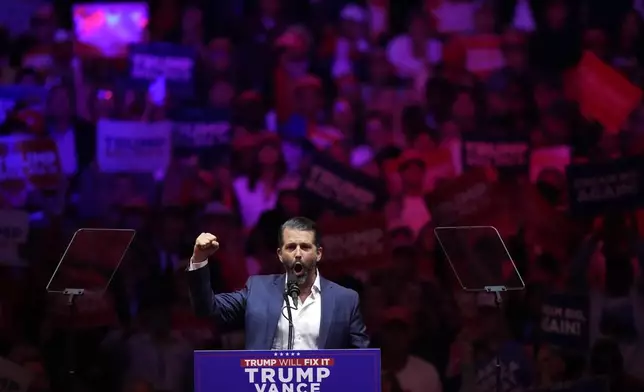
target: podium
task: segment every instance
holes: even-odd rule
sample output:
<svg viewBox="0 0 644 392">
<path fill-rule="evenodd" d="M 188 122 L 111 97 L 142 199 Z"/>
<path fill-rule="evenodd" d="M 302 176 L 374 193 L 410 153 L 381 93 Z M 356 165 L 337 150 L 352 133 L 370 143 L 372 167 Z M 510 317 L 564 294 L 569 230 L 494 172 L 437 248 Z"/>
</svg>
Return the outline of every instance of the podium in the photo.
<svg viewBox="0 0 644 392">
<path fill-rule="evenodd" d="M 348 350 L 274 351 L 194 351 L 194 366 L 195 392 L 221 391 L 226 392 L 320 392 L 328 391 L 339 392 L 381 392 L 381 366 L 379 349 L 352 349 Z"/>
</svg>

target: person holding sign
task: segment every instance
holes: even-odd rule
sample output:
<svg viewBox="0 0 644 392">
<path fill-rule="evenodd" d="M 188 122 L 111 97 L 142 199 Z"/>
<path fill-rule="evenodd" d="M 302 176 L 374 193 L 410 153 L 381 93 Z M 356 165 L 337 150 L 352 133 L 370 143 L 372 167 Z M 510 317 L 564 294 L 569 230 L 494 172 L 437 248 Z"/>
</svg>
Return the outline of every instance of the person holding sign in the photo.
<svg viewBox="0 0 644 392">
<path fill-rule="evenodd" d="M 246 350 L 283 350 L 288 348 L 299 350 L 365 348 L 369 347 L 369 338 L 359 308 L 359 298 L 356 292 L 329 281 L 320 276 L 317 267 L 323 253 L 319 241 L 320 236 L 314 222 L 304 216 L 288 219 L 280 228 L 277 255 L 285 270 L 285 274 L 251 276 L 243 289 L 232 293 L 214 294 L 210 284 L 210 275 L 207 267 L 208 259 L 219 247 L 218 238 L 211 233 L 202 233 L 196 240 L 187 274 L 193 307 L 197 316 L 213 316 L 218 322 L 228 325 L 246 325 Z M 292 321 L 292 328 L 289 324 L 289 317 Z"/>
</svg>

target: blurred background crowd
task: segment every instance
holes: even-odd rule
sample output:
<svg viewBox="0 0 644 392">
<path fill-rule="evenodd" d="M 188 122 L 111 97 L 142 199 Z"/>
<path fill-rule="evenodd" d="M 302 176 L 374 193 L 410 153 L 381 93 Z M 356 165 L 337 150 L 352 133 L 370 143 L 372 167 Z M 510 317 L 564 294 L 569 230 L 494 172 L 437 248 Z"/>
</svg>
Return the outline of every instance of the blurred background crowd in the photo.
<svg viewBox="0 0 644 392">
<path fill-rule="evenodd" d="M 65 390 L 65 331 L 74 330 L 78 366 L 77 391 L 191 391 L 193 349 L 242 349 L 243 330 L 225 330 L 192 316 L 184 272 L 197 234 L 208 231 L 220 237 L 221 248 L 209 265 L 216 292 L 239 289 L 251 274 L 281 272 L 275 255 L 279 225 L 291 216 L 304 215 L 317 220 L 323 237 L 323 275 L 357 291 L 374 347 L 382 348 L 383 392 L 495 391 L 494 354 L 500 353 L 503 391 L 558 389 L 644 391 L 644 216 L 638 205 L 644 198 L 641 156 L 644 151 L 644 114 L 640 88 L 644 74 L 644 4 L 637 0 L 207 0 L 152 0 L 148 3 L 2 2 L 0 45 L 0 351 L 0 382 L 40 392 Z M 78 299 L 78 317 L 67 319 L 66 298 L 44 289 L 74 232 L 81 227 L 128 228 L 138 231 L 105 296 L 88 293 Z M 496 311 L 491 294 L 464 292 L 433 232 L 436 226 L 496 226 L 526 286 L 503 294 L 503 312 Z M 470 288 L 501 284 L 497 260 L 510 258 L 487 240 L 461 244 L 475 264 Z M 86 289 L 105 283 L 89 278 Z M 102 249 L 88 246 L 88 258 Z"/>
</svg>

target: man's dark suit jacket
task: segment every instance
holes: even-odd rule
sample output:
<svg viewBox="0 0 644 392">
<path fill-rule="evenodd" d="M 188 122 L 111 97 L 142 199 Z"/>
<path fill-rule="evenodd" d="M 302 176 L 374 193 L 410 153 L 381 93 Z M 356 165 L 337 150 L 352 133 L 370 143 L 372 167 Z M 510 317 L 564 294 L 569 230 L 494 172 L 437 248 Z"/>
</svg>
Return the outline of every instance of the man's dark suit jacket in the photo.
<svg viewBox="0 0 644 392">
<path fill-rule="evenodd" d="M 275 336 L 284 301 L 285 275 L 260 275 L 250 277 L 243 289 L 232 293 L 214 294 L 210 282 L 209 268 L 207 266 L 196 270 L 187 272 L 192 302 L 195 313 L 199 316 L 214 316 L 217 321 L 226 325 L 245 325 L 246 350 L 270 350 Z M 359 298 L 356 292 L 336 284 L 321 277 L 321 322 L 317 348 L 325 349 L 368 348 L 369 341 L 359 308 Z"/>
</svg>

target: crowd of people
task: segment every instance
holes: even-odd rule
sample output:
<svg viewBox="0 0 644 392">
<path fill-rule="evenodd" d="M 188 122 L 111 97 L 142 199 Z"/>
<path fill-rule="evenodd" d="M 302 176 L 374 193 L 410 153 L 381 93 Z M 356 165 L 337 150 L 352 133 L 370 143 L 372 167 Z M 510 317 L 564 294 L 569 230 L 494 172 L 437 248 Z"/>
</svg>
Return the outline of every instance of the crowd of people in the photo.
<svg viewBox="0 0 644 392">
<path fill-rule="evenodd" d="M 495 354 L 500 355 L 502 391 L 608 388 L 612 392 L 644 391 L 644 272 L 642 240 L 644 217 L 638 207 L 644 134 L 640 87 L 644 68 L 642 3 L 634 0 L 416 0 L 243 0 L 183 2 L 152 0 L 141 43 L 174 48 L 160 55 L 193 54 L 190 76 L 178 83 L 164 66 L 142 87 L 132 81 L 133 52 L 109 57 L 81 44 L 68 2 L 36 8 L 28 31 L 3 30 L 0 38 L 2 125 L 0 132 L 0 357 L 0 380 L 29 384 L 29 392 L 69 391 L 65 355 L 68 331 L 74 331 L 77 391 L 191 391 L 193 349 L 243 349 L 243 330 L 224 330 L 192 313 L 185 275 L 195 238 L 203 232 L 216 234 L 221 247 L 208 264 L 215 293 L 240 289 L 250 275 L 283 272 L 276 256 L 279 226 L 290 217 L 304 215 L 318 221 L 325 249 L 320 273 L 358 292 L 372 345 L 382 349 L 383 392 L 496 391 Z M 66 297 L 45 290 L 75 230 L 85 227 L 135 229 L 136 235 L 104 295 L 88 292 L 77 299 L 78 314 L 70 320 Z M 25 154 L 32 141 L 55 147 L 55 162 L 39 161 L 40 175 L 12 171 L 12 147 Z M 473 233 L 496 228 L 505 246 L 452 237 L 449 230 L 435 234 L 435 227 L 474 226 Z M 573 82 L 589 63 L 614 76 L 611 86 L 628 85 L 621 91 L 600 91 L 600 81 Z M 500 312 L 491 294 L 471 289 L 506 283 Z M 26 99 L 25 91 L 44 91 L 41 101 Z M 86 255 L 106 251 L 95 244 L 80 250 Z M 629 98 L 633 103 L 622 119 L 617 113 Z M 170 139 L 145 139 L 147 131 L 156 138 L 169 128 Z M 581 180 L 595 175 L 593 185 Z"/>
</svg>

